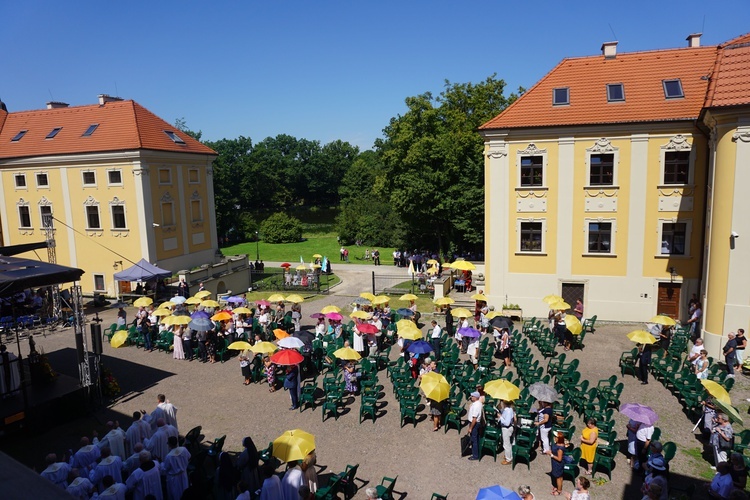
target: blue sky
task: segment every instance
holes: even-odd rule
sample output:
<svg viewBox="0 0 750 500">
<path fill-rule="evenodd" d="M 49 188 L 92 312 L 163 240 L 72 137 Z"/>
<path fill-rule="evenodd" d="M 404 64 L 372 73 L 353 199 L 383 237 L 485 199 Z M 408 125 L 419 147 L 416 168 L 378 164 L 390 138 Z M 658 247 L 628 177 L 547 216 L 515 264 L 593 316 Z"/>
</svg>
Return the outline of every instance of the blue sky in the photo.
<svg viewBox="0 0 750 500">
<path fill-rule="evenodd" d="M 405 111 L 404 98 L 428 91 L 439 93 L 446 79 L 457 83 L 478 82 L 495 73 L 507 82 L 508 93 L 519 86 L 530 87 L 564 57 L 598 54 L 602 42 L 619 39 L 618 52 L 683 47 L 689 33 L 703 31 L 702 45 L 718 44 L 750 30 L 750 0 L 660 2 L 542 1 L 512 2 L 463 0 L 282 1 L 144 2 L 36 1 L 0 2 L 2 61 L 0 65 L 0 97 L 11 111 L 43 108 L 50 99 L 76 105 L 93 104 L 100 92 L 133 99 L 171 123 L 183 116 L 191 129 L 203 131 L 204 140 L 250 136 L 254 142 L 282 133 L 326 143 L 340 138 L 367 150 L 391 118 Z"/>
</svg>

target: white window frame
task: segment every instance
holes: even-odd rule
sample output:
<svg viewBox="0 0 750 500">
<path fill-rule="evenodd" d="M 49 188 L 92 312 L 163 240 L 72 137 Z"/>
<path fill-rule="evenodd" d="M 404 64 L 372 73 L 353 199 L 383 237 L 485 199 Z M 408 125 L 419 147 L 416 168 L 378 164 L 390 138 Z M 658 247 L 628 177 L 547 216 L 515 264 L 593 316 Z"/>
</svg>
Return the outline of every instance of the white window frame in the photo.
<svg viewBox="0 0 750 500">
<path fill-rule="evenodd" d="M 18 228 L 24 230 L 33 229 L 33 222 L 29 203 L 21 198 L 17 204 L 18 224 Z M 23 225 L 23 221 L 21 215 L 21 208 L 25 208 L 28 214 L 29 224 L 28 226 Z"/>
<path fill-rule="evenodd" d="M 81 172 L 82 186 L 85 188 L 97 187 L 97 183 L 98 179 L 95 170 L 89 170 L 82 170 Z M 88 173 L 92 173 L 94 176 L 94 182 L 92 183 L 86 183 L 85 176 Z"/>
<path fill-rule="evenodd" d="M 616 244 L 617 222 L 617 218 L 603 218 L 589 217 L 584 219 L 584 249 L 583 256 L 604 257 L 616 257 Z M 610 251 L 606 253 L 602 252 L 590 252 L 588 248 L 590 224 L 594 223 L 611 223 L 610 247 Z"/>
<path fill-rule="evenodd" d="M 671 137 L 667 144 L 660 146 L 660 167 L 659 188 L 691 187 L 694 186 L 694 181 L 696 154 L 695 149 L 685 136 L 679 134 Z M 690 151 L 689 159 L 688 184 L 667 184 L 664 182 L 665 176 L 665 170 L 666 154 L 669 152 L 685 152 Z"/>
<path fill-rule="evenodd" d="M 197 185 L 200 184 L 200 169 L 196 168 L 189 168 L 188 171 L 188 183 L 193 185 Z M 192 172 L 196 172 L 196 181 L 191 181 L 190 176 Z"/>
<path fill-rule="evenodd" d="M 524 190 L 547 190 L 547 183 L 548 159 L 547 149 L 539 149 L 535 144 L 531 143 L 525 149 L 517 151 L 516 157 L 517 183 L 517 189 Z M 533 157 L 536 156 L 542 156 L 542 186 L 523 186 L 521 183 L 521 162 L 524 157 Z"/>
<path fill-rule="evenodd" d="M 25 173 L 15 173 L 14 176 L 14 183 L 15 189 L 20 190 L 27 190 L 28 188 L 28 184 Z M 23 178 L 24 185 L 23 186 L 19 186 L 18 184 L 18 180 L 19 178 Z"/>
<path fill-rule="evenodd" d="M 158 177 L 158 181 L 159 185 L 172 185 L 172 170 L 169 168 L 159 168 L 157 173 Z M 164 182 L 162 180 L 162 172 L 167 172 L 168 174 L 168 181 Z"/>
<path fill-rule="evenodd" d="M 125 202 L 120 200 L 116 197 L 111 201 L 109 203 L 110 209 L 111 229 L 114 231 L 128 231 L 129 227 L 127 221 L 127 211 Z M 125 220 L 125 227 L 119 228 L 115 226 L 115 220 L 113 211 L 115 206 L 122 207 L 123 211 L 123 215 Z"/>
<path fill-rule="evenodd" d="M 103 229 L 102 219 L 101 216 L 100 203 L 90 196 L 83 202 L 84 208 L 84 213 L 86 225 L 86 231 L 102 231 Z M 96 208 L 98 214 L 99 222 L 99 227 L 93 228 L 89 226 L 89 216 L 88 209 L 91 207 Z"/>
<path fill-rule="evenodd" d="M 46 227 L 44 223 L 44 215 L 43 209 L 48 207 L 50 211 L 50 215 L 53 215 L 52 203 L 47 200 L 44 197 L 39 203 L 40 228 L 45 229 Z"/>
<path fill-rule="evenodd" d="M 531 255 L 535 256 L 542 255 L 546 255 L 546 244 L 547 222 L 547 218 L 516 218 L 516 255 Z M 541 247 L 540 251 L 533 251 L 521 250 L 521 227 L 522 223 L 541 223 L 541 233 L 542 237 L 541 242 Z"/>
<path fill-rule="evenodd" d="M 92 273 L 93 287 L 95 292 L 106 292 L 106 275 L 101 273 Z M 102 282 L 103 286 L 102 288 L 97 288 L 97 277 L 100 277 Z"/>
<path fill-rule="evenodd" d="M 598 139 L 594 145 L 586 149 L 585 162 L 586 174 L 585 183 L 585 187 L 589 189 L 608 189 L 619 188 L 618 180 L 619 160 L 619 148 L 612 145 L 609 139 L 605 138 Z M 611 185 L 590 185 L 591 175 L 591 156 L 600 154 L 613 154 L 613 180 Z"/>
<path fill-rule="evenodd" d="M 690 258 L 692 231 L 692 219 L 686 218 L 659 218 L 657 222 L 657 231 L 656 258 Z M 666 254 L 662 253 L 662 248 L 663 228 L 664 224 L 674 224 L 677 223 L 683 223 L 686 225 L 685 230 L 685 254 Z"/>
<path fill-rule="evenodd" d="M 107 172 L 107 180 L 108 186 L 122 186 L 123 184 L 123 178 L 122 169 L 108 169 Z M 113 172 L 119 172 L 120 177 L 120 181 L 119 183 L 115 182 L 111 182 L 110 175 Z"/>
<path fill-rule="evenodd" d="M 50 188 L 49 179 L 49 173 L 46 171 L 42 171 L 40 172 L 36 172 L 35 175 L 36 187 L 39 189 L 48 189 Z M 45 184 L 40 184 L 39 181 L 39 177 L 40 175 L 44 175 L 47 179 L 47 183 Z"/>
</svg>

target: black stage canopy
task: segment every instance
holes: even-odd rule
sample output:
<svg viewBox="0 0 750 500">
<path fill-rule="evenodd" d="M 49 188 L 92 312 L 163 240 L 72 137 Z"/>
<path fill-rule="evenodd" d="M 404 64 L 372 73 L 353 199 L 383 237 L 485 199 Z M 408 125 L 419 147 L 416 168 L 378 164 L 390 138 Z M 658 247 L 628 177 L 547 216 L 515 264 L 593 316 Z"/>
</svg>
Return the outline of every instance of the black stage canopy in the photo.
<svg viewBox="0 0 750 500">
<path fill-rule="evenodd" d="M 78 281 L 84 272 L 80 269 L 28 259 L 9 257 L 0 257 L 0 297 L 7 297 L 24 290 L 30 288 Z"/>
</svg>

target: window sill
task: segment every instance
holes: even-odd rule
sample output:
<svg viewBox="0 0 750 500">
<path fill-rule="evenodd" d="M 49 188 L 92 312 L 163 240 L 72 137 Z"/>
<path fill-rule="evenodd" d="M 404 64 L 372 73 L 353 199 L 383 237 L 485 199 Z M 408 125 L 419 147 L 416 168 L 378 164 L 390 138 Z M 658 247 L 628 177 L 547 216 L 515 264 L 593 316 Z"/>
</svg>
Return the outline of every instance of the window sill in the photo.
<svg viewBox="0 0 750 500">
<path fill-rule="evenodd" d="M 518 186 L 514 189 L 517 191 L 546 191 L 550 189 L 545 185 L 541 186 Z"/>
<path fill-rule="evenodd" d="M 586 185 L 588 186 L 584 186 L 584 190 L 598 191 L 601 190 L 609 190 L 613 189 L 617 190 L 621 189 L 619 185 Z"/>
<path fill-rule="evenodd" d="M 546 252 L 520 251 L 516 252 L 515 251 L 515 255 L 524 256 L 546 256 L 547 254 Z"/>
<path fill-rule="evenodd" d="M 692 258 L 690 255 L 683 255 L 661 254 L 657 254 L 656 253 L 655 258 L 660 259 L 675 259 L 688 260 Z"/>
<path fill-rule="evenodd" d="M 616 258 L 618 254 L 612 253 L 583 253 L 582 256 L 585 257 L 606 258 Z"/>
<path fill-rule="evenodd" d="M 84 184 L 81 186 L 85 189 L 86 188 L 97 188 L 97 185 L 95 184 Z"/>
<path fill-rule="evenodd" d="M 34 228 L 30 226 L 28 227 L 18 227 L 18 230 L 21 231 L 33 231 L 34 229 Z"/>
<path fill-rule="evenodd" d="M 128 228 L 111 228 L 110 230 L 113 232 L 128 232 L 131 230 Z"/>
<path fill-rule="evenodd" d="M 86 228 L 85 231 L 90 232 L 103 232 L 103 229 L 101 228 Z"/>
<path fill-rule="evenodd" d="M 689 183 L 687 184 L 662 184 L 656 185 L 657 189 L 663 190 L 670 189 L 694 189 L 696 185 Z"/>
</svg>

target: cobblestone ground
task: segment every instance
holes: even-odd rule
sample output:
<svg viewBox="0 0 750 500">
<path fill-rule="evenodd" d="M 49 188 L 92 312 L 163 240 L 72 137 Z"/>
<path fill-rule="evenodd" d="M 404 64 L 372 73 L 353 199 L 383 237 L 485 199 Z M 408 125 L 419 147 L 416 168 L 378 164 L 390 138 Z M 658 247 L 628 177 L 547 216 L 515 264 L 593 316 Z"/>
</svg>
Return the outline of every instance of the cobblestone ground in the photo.
<svg viewBox="0 0 750 500">
<path fill-rule="evenodd" d="M 523 483 L 531 485 L 538 499 L 550 495 L 550 458 L 537 455 L 529 469 L 522 462 L 513 470 L 486 456 L 479 462 L 471 462 L 459 456 L 459 435 L 455 429 L 433 433 L 424 409 L 415 428 L 411 423 L 400 428 L 398 404 L 392 395 L 391 384 L 382 371 L 379 382 L 385 387 L 379 418 L 359 424 L 359 401 L 351 397 L 339 418 L 321 419 L 321 410 L 289 411 L 290 401 L 287 391 L 270 392 L 265 384 L 243 385 L 238 362 L 233 358 L 224 363 L 209 364 L 175 360 L 165 352 L 149 352 L 133 347 L 114 349 L 105 345 L 103 360 L 113 371 L 125 392 L 108 406 L 94 411 L 91 416 L 68 423 L 41 434 L 6 440 L 3 449 L 27 465 L 40 467 L 46 453 L 74 448 L 80 436 L 96 428 L 102 434 L 106 420 L 117 419 L 126 427 L 134 410 L 154 408 L 157 393 L 163 393 L 179 408 L 178 418 L 181 434 L 200 424 L 207 441 L 226 435 L 225 450 L 239 452 L 243 436 L 251 436 L 260 449 L 286 430 L 300 428 L 316 435 L 318 463 L 323 466 L 321 481 L 325 482 L 329 473 L 342 471 L 347 464 L 360 464 L 358 477 L 369 485 L 378 484 L 383 476 L 398 477 L 395 490 L 407 498 L 428 499 L 434 491 L 455 499 L 473 499 L 481 487 L 499 484 L 514 488 Z M 672 483 L 685 485 L 691 477 L 704 481 L 711 477 L 710 464 L 700 457 L 704 446 L 691 430 L 693 426 L 675 397 L 655 380 L 643 387 L 633 376 L 625 375 L 622 401 L 647 403 L 658 412 L 663 442 L 674 441 L 679 449 L 672 465 Z M 618 364 L 620 353 L 633 347 L 624 334 L 642 325 L 614 324 L 601 326 L 586 338 L 585 348 L 571 355 L 579 359 L 582 376 L 594 382 L 619 373 Z M 369 283 L 369 269 L 339 269 L 343 282 L 332 294 L 303 304 L 304 317 L 328 304 L 336 304 L 343 308 Z M 639 498 L 640 478 L 632 476 L 624 455 L 619 455 L 610 481 L 592 485 L 593 498 Z M 50 354 L 58 371 L 76 377 L 74 337 L 71 328 L 36 338 L 37 346 Z M 747 412 L 750 383 L 739 375 L 731 396 L 743 415 Z M 624 438 L 626 418 L 615 412 L 620 439 Z M 99 312 L 107 326 L 114 320 L 116 308 Z M 583 423 L 576 417 L 577 436 L 575 440 L 577 445 Z M 360 488 L 356 498 L 364 498 L 364 489 Z M 567 480 L 564 487 L 570 492 L 572 484 Z M 430 322 L 428 313 L 423 316 L 423 322 Z"/>
</svg>

